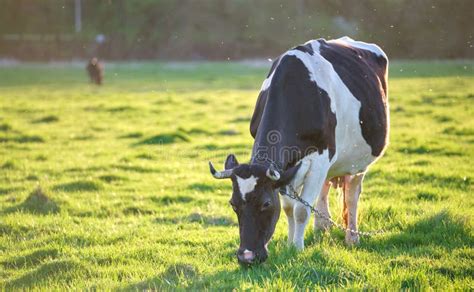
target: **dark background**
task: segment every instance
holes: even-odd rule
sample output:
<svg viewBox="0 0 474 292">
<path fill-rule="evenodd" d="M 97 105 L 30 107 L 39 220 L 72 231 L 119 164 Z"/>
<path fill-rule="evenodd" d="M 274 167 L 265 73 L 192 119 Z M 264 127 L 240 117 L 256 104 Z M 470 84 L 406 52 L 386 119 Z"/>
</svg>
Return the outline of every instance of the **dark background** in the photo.
<svg viewBox="0 0 474 292">
<path fill-rule="evenodd" d="M 423 59 L 474 58 L 474 0 L 313 0 L 287 0 L 281 1 L 259 0 L 98 0 L 0 0 L 0 58 L 13 58 L 23 60 L 66 60 L 76 58 L 88 58 L 93 55 L 108 59 L 120 59 L 230 60 L 246 58 L 274 57 L 292 46 L 320 37 L 328 39 L 348 35 L 355 39 L 378 43 L 393 58 L 419 58 Z M 75 15 L 78 4 L 81 11 L 81 27 L 77 26 Z M 105 41 L 100 44 L 95 41 L 98 34 L 105 35 Z"/>
</svg>

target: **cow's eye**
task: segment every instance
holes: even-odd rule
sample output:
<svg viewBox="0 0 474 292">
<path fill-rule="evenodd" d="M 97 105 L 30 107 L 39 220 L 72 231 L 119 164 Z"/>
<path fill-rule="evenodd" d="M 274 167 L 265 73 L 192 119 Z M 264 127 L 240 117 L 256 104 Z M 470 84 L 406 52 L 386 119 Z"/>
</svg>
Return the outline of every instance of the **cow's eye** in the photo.
<svg viewBox="0 0 474 292">
<path fill-rule="evenodd" d="M 269 209 L 271 206 L 271 202 L 267 201 L 263 203 L 261 207 L 262 212 L 263 211 Z"/>
</svg>

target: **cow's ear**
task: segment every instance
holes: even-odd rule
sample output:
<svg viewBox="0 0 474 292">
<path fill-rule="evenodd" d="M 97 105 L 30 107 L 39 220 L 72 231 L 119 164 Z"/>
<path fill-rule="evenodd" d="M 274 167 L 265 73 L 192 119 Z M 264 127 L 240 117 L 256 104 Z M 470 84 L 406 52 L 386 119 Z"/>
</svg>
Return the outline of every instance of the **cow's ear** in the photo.
<svg viewBox="0 0 474 292">
<path fill-rule="evenodd" d="M 298 164 L 290 168 L 283 173 L 278 181 L 275 181 L 274 186 L 277 188 L 282 187 L 290 183 L 298 171 L 301 165 L 301 163 L 298 163 Z"/>
<path fill-rule="evenodd" d="M 226 160 L 225 164 L 225 168 L 226 170 L 235 168 L 235 167 L 239 165 L 237 159 L 234 154 L 229 154 Z"/>
</svg>

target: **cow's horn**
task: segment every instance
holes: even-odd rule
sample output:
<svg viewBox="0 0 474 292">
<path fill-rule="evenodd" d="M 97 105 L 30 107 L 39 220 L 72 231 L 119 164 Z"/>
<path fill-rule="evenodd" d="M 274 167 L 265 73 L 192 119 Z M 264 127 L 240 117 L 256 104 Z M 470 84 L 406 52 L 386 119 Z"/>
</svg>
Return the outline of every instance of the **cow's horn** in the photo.
<svg viewBox="0 0 474 292">
<path fill-rule="evenodd" d="M 215 177 L 213 178 L 219 179 L 230 178 L 232 174 L 232 170 L 230 169 L 222 171 L 216 171 L 216 170 L 213 165 L 212 162 L 209 161 L 209 166 L 211 174 Z"/>
<path fill-rule="evenodd" d="M 280 178 L 280 173 L 276 170 L 272 164 L 271 164 L 267 170 L 266 172 L 266 176 L 272 180 L 274 181 L 278 181 Z"/>
</svg>

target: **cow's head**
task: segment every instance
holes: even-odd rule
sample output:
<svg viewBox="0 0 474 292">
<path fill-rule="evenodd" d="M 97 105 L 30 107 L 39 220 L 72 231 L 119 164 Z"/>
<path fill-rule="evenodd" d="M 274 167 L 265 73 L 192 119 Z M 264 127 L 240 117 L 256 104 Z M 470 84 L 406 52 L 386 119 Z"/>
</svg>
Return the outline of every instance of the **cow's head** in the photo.
<svg viewBox="0 0 474 292">
<path fill-rule="evenodd" d="M 211 174 L 218 179 L 230 178 L 232 180 L 233 190 L 232 196 L 229 202 L 237 216 L 239 224 L 240 236 L 240 245 L 237 253 L 237 257 L 240 263 L 247 264 L 265 261 L 268 255 L 267 244 L 273 235 L 280 212 L 280 201 L 278 195 L 278 189 L 283 186 L 289 183 L 298 170 L 299 165 L 293 167 L 282 173 L 278 172 L 273 166 L 267 167 L 257 164 L 239 164 L 235 156 L 231 154 L 226 159 L 224 171 L 216 171 L 212 164 L 209 162 Z"/>
</svg>

